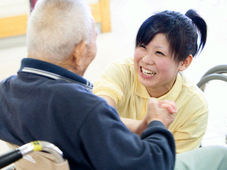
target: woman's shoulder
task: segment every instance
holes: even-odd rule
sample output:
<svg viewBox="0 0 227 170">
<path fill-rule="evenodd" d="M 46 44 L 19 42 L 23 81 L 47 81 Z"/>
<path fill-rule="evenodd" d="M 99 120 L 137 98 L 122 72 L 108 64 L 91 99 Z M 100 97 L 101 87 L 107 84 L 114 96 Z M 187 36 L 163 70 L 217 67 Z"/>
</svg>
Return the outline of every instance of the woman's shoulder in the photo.
<svg viewBox="0 0 227 170">
<path fill-rule="evenodd" d="M 134 62 L 132 57 L 127 57 L 129 58 L 125 58 L 117 59 L 111 62 L 104 70 L 102 75 L 108 75 L 108 77 L 113 77 L 117 76 L 118 78 L 121 77 L 124 79 L 126 78 L 126 79 L 132 76 L 133 74 L 134 76 Z"/>
<path fill-rule="evenodd" d="M 183 73 L 179 73 L 178 77 L 179 76 L 180 77 L 182 84 L 183 88 L 185 88 L 189 90 L 189 92 L 196 93 L 203 93 L 201 89 L 194 83 L 186 77 Z"/>
<path fill-rule="evenodd" d="M 195 99 L 193 100 L 197 99 L 198 103 L 199 101 L 202 102 L 203 104 L 207 104 L 207 102 L 204 92 L 194 83 L 193 83 L 187 78 L 182 74 L 180 74 L 182 82 L 182 93 L 185 93 L 188 99 Z"/>
</svg>

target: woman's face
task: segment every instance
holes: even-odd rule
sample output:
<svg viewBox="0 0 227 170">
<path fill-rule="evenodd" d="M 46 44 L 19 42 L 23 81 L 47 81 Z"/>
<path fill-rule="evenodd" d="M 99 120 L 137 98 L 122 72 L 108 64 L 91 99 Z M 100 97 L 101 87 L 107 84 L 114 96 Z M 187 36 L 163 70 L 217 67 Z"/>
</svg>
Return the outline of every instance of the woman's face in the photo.
<svg viewBox="0 0 227 170">
<path fill-rule="evenodd" d="M 154 37 L 147 46 L 143 45 L 143 44 L 136 47 L 134 57 L 134 64 L 135 70 L 138 75 L 138 78 L 141 84 L 145 86 L 148 91 L 149 95 L 153 97 L 159 97 L 167 93 L 172 87 L 176 79 L 178 71 L 180 71 L 181 66 L 183 62 L 177 62 L 173 59 L 174 57 L 171 52 L 168 41 L 167 40 L 165 34 L 159 33 L 154 36 Z"/>
</svg>

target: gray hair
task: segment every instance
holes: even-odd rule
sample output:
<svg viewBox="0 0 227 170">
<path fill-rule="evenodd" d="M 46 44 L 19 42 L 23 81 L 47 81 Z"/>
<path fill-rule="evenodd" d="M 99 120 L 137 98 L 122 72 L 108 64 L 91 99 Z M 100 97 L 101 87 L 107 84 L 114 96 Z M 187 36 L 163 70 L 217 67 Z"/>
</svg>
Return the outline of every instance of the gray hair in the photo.
<svg viewBox="0 0 227 170">
<path fill-rule="evenodd" d="M 89 7 L 84 0 L 39 0 L 36 5 L 28 20 L 27 35 L 27 46 L 28 54 L 35 58 L 39 59 L 41 57 L 54 61 L 60 61 L 68 57 L 76 45 L 82 41 L 89 41 L 90 36 L 92 31 L 92 18 L 91 11 Z"/>
</svg>

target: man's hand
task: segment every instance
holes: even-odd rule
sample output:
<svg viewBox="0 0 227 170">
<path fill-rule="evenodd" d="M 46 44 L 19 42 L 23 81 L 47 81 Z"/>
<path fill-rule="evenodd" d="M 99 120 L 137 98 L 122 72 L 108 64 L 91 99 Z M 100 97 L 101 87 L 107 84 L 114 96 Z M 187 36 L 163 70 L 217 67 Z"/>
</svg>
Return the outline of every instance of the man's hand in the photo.
<svg viewBox="0 0 227 170">
<path fill-rule="evenodd" d="M 150 98 L 148 101 L 147 109 L 147 113 L 146 118 L 148 124 L 152 121 L 157 120 L 162 122 L 167 129 L 172 122 L 173 122 L 175 113 L 177 112 L 177 108 L 175 103 L 172 101 L 165 100 L 163 101 L 158 101 L 158 100 L 154 98 Z"/>
</svg>

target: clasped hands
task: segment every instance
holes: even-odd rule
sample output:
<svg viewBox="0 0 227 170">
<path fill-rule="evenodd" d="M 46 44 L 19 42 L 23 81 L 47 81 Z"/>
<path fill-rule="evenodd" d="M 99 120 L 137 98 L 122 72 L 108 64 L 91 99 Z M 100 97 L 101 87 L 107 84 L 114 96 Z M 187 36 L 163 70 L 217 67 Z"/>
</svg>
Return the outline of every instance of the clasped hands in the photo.
<svg viewBox="0 0 227 170">
<path fill-rule="evenodd" d="M 133 132 L 138 134 L 139 135 L 146 129 L 148 124 L 153 121 L 161 121 L 168 130 L 169 125 L 173 122 L 175 114 L 176 112 L 177 114 L 177 108 L 175 102 L 167 100 L 161 101 L 159 101 L 155 98 L 149 98 L 147 105 L 147 111 L 146 115 L 143 119 L 136 122 L 135 122 L 133 130 Z"/>
</svg>

